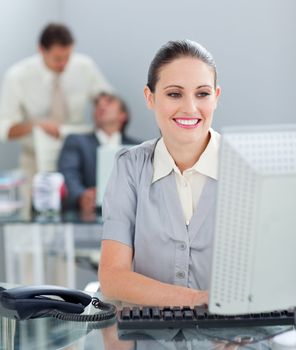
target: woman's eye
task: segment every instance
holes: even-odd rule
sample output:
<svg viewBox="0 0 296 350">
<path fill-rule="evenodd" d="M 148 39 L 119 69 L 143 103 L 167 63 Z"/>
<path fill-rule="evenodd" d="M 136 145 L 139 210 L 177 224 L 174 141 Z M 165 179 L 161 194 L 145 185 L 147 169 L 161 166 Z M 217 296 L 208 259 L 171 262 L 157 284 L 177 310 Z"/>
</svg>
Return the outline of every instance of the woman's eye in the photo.
<svg viewBox="0 0 296 350">
<path fill-rule="evenodd" d="M 181 97 L 181 94 L 177 92 L 170 92 L 172 93 L 168 93 L 169 98 L 170 97 L 177 98 Z"/>
<path fill-rule="evenodd" d="M 210 93 L 206 92 L 201 92 L 197 94 L 197 97 L 205 97 L 210 95 Z"/>
</svg>

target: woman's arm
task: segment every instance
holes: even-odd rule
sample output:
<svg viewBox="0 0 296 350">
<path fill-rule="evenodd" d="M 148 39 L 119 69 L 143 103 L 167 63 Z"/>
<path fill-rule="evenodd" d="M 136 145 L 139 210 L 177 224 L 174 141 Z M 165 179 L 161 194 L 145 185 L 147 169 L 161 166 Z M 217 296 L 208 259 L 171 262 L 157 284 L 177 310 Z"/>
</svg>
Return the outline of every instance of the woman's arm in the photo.
<svg viewBox="0 0 296 350">
<path fill-rule="evenodd" d="M 133 253 L 132 248 L 119 242 L 111 240 L 104 240 L 102 243 L 102 253 L 99 265 L 99 280 L 103 294 L 108 298 L 122 301 L 134 304 L 144 305 L 171 306 L 192 306 L 208 303 L 208 292 L 196 290 L 180 286 L 163 283 L 132 271 L 132 259 Z"/>
</svg>

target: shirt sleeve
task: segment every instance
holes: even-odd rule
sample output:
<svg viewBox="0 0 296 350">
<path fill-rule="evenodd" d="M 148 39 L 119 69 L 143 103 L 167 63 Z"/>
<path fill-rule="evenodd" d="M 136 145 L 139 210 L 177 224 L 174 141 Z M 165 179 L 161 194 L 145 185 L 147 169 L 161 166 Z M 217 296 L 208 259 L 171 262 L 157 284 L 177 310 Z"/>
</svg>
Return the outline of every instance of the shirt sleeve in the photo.
<svg viewBox="0 0 296 350">
<path fill-rule="evenodd" d="M 135 167 L 131 158 L 130 152 L 126 150 L 120 150 L 116 157 L 114 167 L 105 192 L 103 203 L 103 239 L 113 240 L 118 241 L 131 247 L 134 245 L 135 224 L 137 201 L 137 196 L 134 176 L 135 174 Z"/>
<path fill-rule="evenodd" d="M 109 83 L 100 70 L 92 60 L 90 60 L 89 65 L 91 79 L 91 83 L 90 94 L 91 99 L 95 99 L 100 93 L 105 92 L 114 93 L 114 90 Z"/>
<path fill-rule="evenodd" d="M 0 98 L 0 140 L 5 141 L 8 139 L 8 134 L 11 127 L 15 124 L 23 121 L 24 117 L 22 112 L 21 101 L 21 96 L 20 85 L 18 81 L 17 76 L 12 72 L 10 71 L 6 73 L 3 81 Z"/>
</svg>

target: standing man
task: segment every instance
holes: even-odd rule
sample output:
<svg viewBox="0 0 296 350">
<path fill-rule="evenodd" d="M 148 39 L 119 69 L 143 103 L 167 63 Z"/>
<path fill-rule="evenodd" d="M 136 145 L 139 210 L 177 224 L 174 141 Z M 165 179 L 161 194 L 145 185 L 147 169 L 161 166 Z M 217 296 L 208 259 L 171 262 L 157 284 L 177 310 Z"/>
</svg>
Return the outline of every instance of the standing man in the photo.
<svg viewBox="0 0 296 350">
<path fill-rule="evenodd" d="M 60 172 L 64 175 L 68 193 L 66 204 L 68 208 L 77 209 L 84 213 L 89 213 L 94 212 L 95 208 L 96 190 L 96 154 L 98 146 L 105 145 L 126 145 L 137 144 L 140 142 L 125 135 L 125 129 L 129 120 L 129 116 L 127 107 L 123 100 L 117 96 L 107 93 L 103 93 L 98 96 L 95 104 L 94 119 L 95 130 L 86 134 L 69 135 L 65 141 L 60 155 L 58 167 Z"/>
<path fill-rule="evenodd" d="M 79 132 L 83 126 L 86 105 L 102 91 L 111 91 L 109 84 L 91 59 L 84 55 L 73 53 L 74 41 L 72 34 L 66 26 L 59 24 L 48 24 L 41 33 L 39 40 L 39 53 L 13 65 L 6 73 L 3 82 L 0 100 L 0 140 L 19 139 L 22 143 L 21 166 L 30 181 L 36 171 L 36 167 L 32 139 L 32 130 L 34 126 L 39 126 L 48 134 L 57 138 L 61 138 L 71 132 Z"/>
</svg>

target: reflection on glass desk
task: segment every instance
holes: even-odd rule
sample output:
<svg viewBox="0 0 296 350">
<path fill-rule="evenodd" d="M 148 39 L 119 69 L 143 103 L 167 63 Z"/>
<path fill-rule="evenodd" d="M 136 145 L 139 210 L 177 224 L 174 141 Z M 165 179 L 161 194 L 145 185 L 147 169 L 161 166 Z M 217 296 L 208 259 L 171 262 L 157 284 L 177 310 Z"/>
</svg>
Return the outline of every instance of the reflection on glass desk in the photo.
<svg viewBox="0 0 296 350">
<path fill-rule="evenodd" d="M 69 223 L 92 224 L 102 224 L 101 209 L 97 209 L 97 211 L 93 213 L 89 214 L 84 214 L 80 212 L 76 211 L 64 211 L 60 213 L 51 213 L 39 214 L 33 211 L 21 211 L 21 210 L 14 214 L 8 215 L 0 215 L 0 225 L 11 223 L 38 223 L 42 224 L 59 223 Z"/>
<path fill-rule="evenodd" d="M 82 288 L 90 281 L 96 279 L 96 265 L 98 264 L 102 229 L 102 223 L 101 216 L 95 214 L 91 216 L 83 216 L 76 212 L 66 212 L 59 215 L 49 215 L 45 216 L 31 214 L 26 216 L 21 214 L 8 217 L 2 217 L 0 221 L 0 279 L 9 283 L 28 284 L 56 284 L 68 287 L 77 287 Z M 80 273 L 77 279 L 77 268 L 75 268 L 79 262 L 83 269 L 88 269 L 87 274 Z"/>
<path fill-rule="evenodd" d="M 115 319 L 99 323 L 64 321 L 49 317 L 22 321 L 18 321 L 5 318 L 0 316 L 0 349 L 6 350 L 15 349 L 25 349 L 36 350 L 44 349 L 48 350 L 55 349 L 87 350 L 98 349 L 119 350 L 138 349 L 184 349 L 200 349 L 235 350 L 239 347 L 242 349 L 273 349 L 272 337 L 277 334 L 291 328 L 287 326 L 277 327 L 256 327 L 229 329 L 205 329 L 199 330 L 194 328 L 181 330 L 175 329 L 124 331 L 118 332 Z M 84 312 L 91 315 L 97 311 L 91 304 Z M 101 293 L 95 293 L 91 295 L 102 299 Z M 0 284 L 5 288 L 13 287 L 8 284 Z"/>
</svg>

